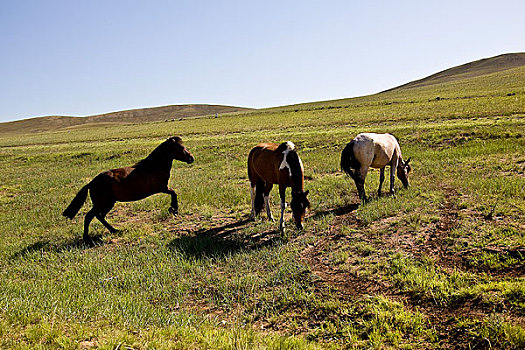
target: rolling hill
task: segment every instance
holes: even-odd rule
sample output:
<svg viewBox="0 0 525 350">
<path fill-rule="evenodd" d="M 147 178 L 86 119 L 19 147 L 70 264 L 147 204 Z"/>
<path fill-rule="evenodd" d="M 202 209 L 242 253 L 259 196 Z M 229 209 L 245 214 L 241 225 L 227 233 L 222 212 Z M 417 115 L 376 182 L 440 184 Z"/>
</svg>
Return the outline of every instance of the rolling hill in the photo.
<svg viewBox="0 0 525 350">
<path fill-rule="evenodd" d="M 189 105 L 174 105 L 121 111 L 86 117 L 52 116 L 32 118 L 13 122 L 0 123 L 0 134 L 14 134 L 50 131 L 82 125 L 97 123 L 117 123 L 128 124 L 160 121 L 227 113 L 253 110 L 249 108 L 216 105 L 193 104 Z M 517 74 L 521 76 L 525 73 L 521 69 L 525 67 L 525 53 L 509 53 L 468 63 L 439 72 L 425 78 L 413 81 L 384 91 L 368 97 L 379 96 L 385 93 L 391 93 L 402 92 L 408 89 L 424 88 L 446 83 L 462 84 L 466 87 L 454 87 L 454 89 L 471 89 L 466 85 L 473 79 L 481 79 L 491 74 L 514 70 L 509 74 L 513 76 Z M 346 99 L 308 103 L 272 108 L 267 110 L 314 108 L 318 105 L 338 105 L 355 99 Z M 502 76 L 499 81 L 489 77 L 488 80 L 492 82 L 490 88 L 492 92 L 500 88 L 504 90 L 509 88 L 505 83 L 506 78 Z M 476 89 L 485 85 L 481 83 L 475 83 Z M 448 89 L 454 84 L 447 84 Z M 495 86 L 495 82 L 500 85 L 499 87 Z"/>
<path fill-rule="evenodd" d="M 525 91 L 525 53 L 511 53 L 476 61 L 448 69 L 425 78 L 407 83 L 372 95 L 325 101 L 316 101 L 271 108 L 265 111 L 300 111 L 334 109 L 349 109 L 359 106 L 378 104 L 385 104 L 390 105 L 404 102 L 427 101 L 431 99 L 469 98 L 492 95 L 523 95 Z"/>
<path fill-rule="evenodd" d="M 56 130 L 69 127 L 94 123 L 139 123 L 159 121 L 202 116 L 251 110 L 247 108 L 217 105 L 195 104 L 187 105 L 174 105 L 121 111 L 85 117 L 57 116 L 53 116 L 39 117 L 4 123 L 0 123 L 0 132 L 5 134 L 9 133 L 40 132 Z"/>
<path fill-rule="evenodd" d="M 385 91 L 385 92 L 389 91 L 414 88 L 455 81 L 464 79 L 477 77 L 523 66 L 525 66 L 525 53 L 509 53 L 479 60 L 461 65 L 442 71 L 421 79 L 413 81 Z"/>
</svg>

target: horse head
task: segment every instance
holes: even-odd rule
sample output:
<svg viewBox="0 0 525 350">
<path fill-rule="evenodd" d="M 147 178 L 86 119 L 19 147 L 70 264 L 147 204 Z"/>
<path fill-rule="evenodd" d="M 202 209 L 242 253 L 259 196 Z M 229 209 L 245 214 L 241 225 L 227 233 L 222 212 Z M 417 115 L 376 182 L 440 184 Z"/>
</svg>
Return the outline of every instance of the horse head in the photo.
<svg viewBox="0 0 525 350">
<path fill-rule="evenodd" d="M 293 215 L 296 226 L 301 231 L 303 228 L 302 222 L 303 222 L 306 210 L 306 209 L 310 207 L 310 203 L 307 197 L 309 190 L 305 191 L 301 191 L 297 192 L 292 191 L 292 199 L 290 205 Z"/>
<path fill-rule="evenodd" d="M 168 151 L 173 158 L 173 159 L 185 162 L 189 164 L 194 163 L 194 157 L 183 144 L 181 137 L 171 137 L 166 140 Z"/>
<path fill-rule="evenodd" d="M 403 184 L 404 187 L 407 188 L 409 187 L 408 175 L 412 169 L 411 165 L 409 164 L 411 160 L 410 156 L 406 161 L 401 160 L 401 161 L 397 168 L 397 175 Z"/>
</svg>

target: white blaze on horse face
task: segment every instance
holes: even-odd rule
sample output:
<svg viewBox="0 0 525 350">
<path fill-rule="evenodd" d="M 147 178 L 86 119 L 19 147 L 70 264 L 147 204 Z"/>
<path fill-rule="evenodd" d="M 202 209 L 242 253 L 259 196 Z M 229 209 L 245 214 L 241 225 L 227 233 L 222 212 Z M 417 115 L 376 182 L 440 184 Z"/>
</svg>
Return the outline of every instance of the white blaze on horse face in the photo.
<svg viewBox="0 0 525 350">
<path fill-rule="evenodd" d="M 295 145 L 292 142 L 288 141 L 286 142 L 287 148 L 286 150 L 282 152 L 284 156 L 283 155 L 283 159 L 279 167 L 280 171 L 281 170 L 285 168 L 288 168 L 290 177 L 292 176 L 292 173 L 291 168 L 288 163 L 287 160 L 287 156 L 289 152 L 295 149 Z M 302 167 L 302 162 L 301 164 L 301 169 Z"/>
</svg>

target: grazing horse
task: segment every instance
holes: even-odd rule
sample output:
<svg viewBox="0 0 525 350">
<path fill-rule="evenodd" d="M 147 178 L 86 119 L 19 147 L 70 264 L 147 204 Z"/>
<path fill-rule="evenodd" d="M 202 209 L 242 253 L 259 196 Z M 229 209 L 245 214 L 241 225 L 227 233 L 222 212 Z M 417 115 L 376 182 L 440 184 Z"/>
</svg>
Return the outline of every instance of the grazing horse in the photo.
<svg viewBox="0 0 525 350">
<path fill-rule="evenodd" d="M 394 136 L 389 134 L 361 133 L 349 143 L 345 147 L 341 155 L 341 166 L 342 170 L 352 177 L 355 182 L 361 201 L 364 202 L 367 200 L 364 187 L 365 179 L 368 171 L 370 167 L 380 169 L 380 180 L 378 194 L 381 197 L 381 190 L 385 177 L 384 173 L 386 165 L 390 165 L 390 194 L 394 196 L 394 170 L 397 170 L 397 175 L 406 189 L 409 185 L 408 174 L 411 170 L 409 163 L 411 158 L 403 162 L 401 151 L 398 142 Z"/>
<path fill-rule="evenodd" d="M 105 220 L 105 216 L 113 207 L 116 201 L 126 202 L 139 200 L 157 193 L 165 193 L 171 195 L 171 204 L 169 211 L 175 216 L 178 212 L 177 195 L 174 190 L 168 187 L 168 183 L 173 159 L 191 164 L 194 160 L 194 156 L 185 148 L 180 137 L 170 137 L 156 148 L 151 154 L 133 166 L 109 170 L 99 174 L 79 191 L 71 203 L 62 214 L 66 217 L 72 219 L 78 212 L 87 199 L 88 189 L 94 207 L 86 214 L 84 222 L 84 231 L 83 238 L 86 243 L 93 243 L 92 239 L 88 234 L 90 221 L 95 217 L 112 233 L 118 231 Z"/>
<path fill-rule="evenodd" d="M 283 217 L 286 206 L 285 198 L 287 186 L 292 188 L 292 200 L 290 204 L 292 210 L 295 223 L 298 229 L 302 229 L 306 208 L 310 206 L 307 196 L 310 191 L 304 191 L 304 169 L 301 161 L 292 142 L 286 142 L 279 145 L 272 143 L 262 143 L 253 148 L 250 152 L 248 158 L 248 175 L 251 186 L 251 196 L 252 206 L 251 217 L 255 218 L 265 205 L 268 219 L 274 220 L 270 208 L 269 193 L 275 184 L 279 184 L 279 193 L 281 201 L 281 214 L 279 226 L 281 232 L 284 232 L 284 221 Z"/>
</svg>

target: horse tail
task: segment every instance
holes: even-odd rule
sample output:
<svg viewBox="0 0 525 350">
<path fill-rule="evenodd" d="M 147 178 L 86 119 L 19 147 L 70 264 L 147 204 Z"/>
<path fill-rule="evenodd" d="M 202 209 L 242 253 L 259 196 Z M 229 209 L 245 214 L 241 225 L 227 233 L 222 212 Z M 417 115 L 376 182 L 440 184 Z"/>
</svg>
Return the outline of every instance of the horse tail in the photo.
<svg viewBox="0 0 525 350">
<path fill-rule="evenodd" d="M 353 140 L 346 145 L 342 152 L 341 157 L 341 168 L 345 173 L 349 175 L 353 178 L 355 178 L 357 169 L 361 166 L 355 157 L 353 147 L 354 149 L 355 141 Z"/>
<path fill-rule="evenodd" d="M 81 189 L 76 195 L 70 204 L 64 211 L 62 215 L 70 219 L 73 219 L 80 209 L 86 200 L 87 198 L 89 187 L 90 189 L 91 182 L 90 182 Z"/>
<path fill-rule="evenodd" d="M 259 178 L 256 183 L 256 191 L 254 201 L 254 207 L 256 214 L 260 213 L 262 210 L 264 206 L 264 194 L 265 184 L 263 180 Z"/>
</svg>

